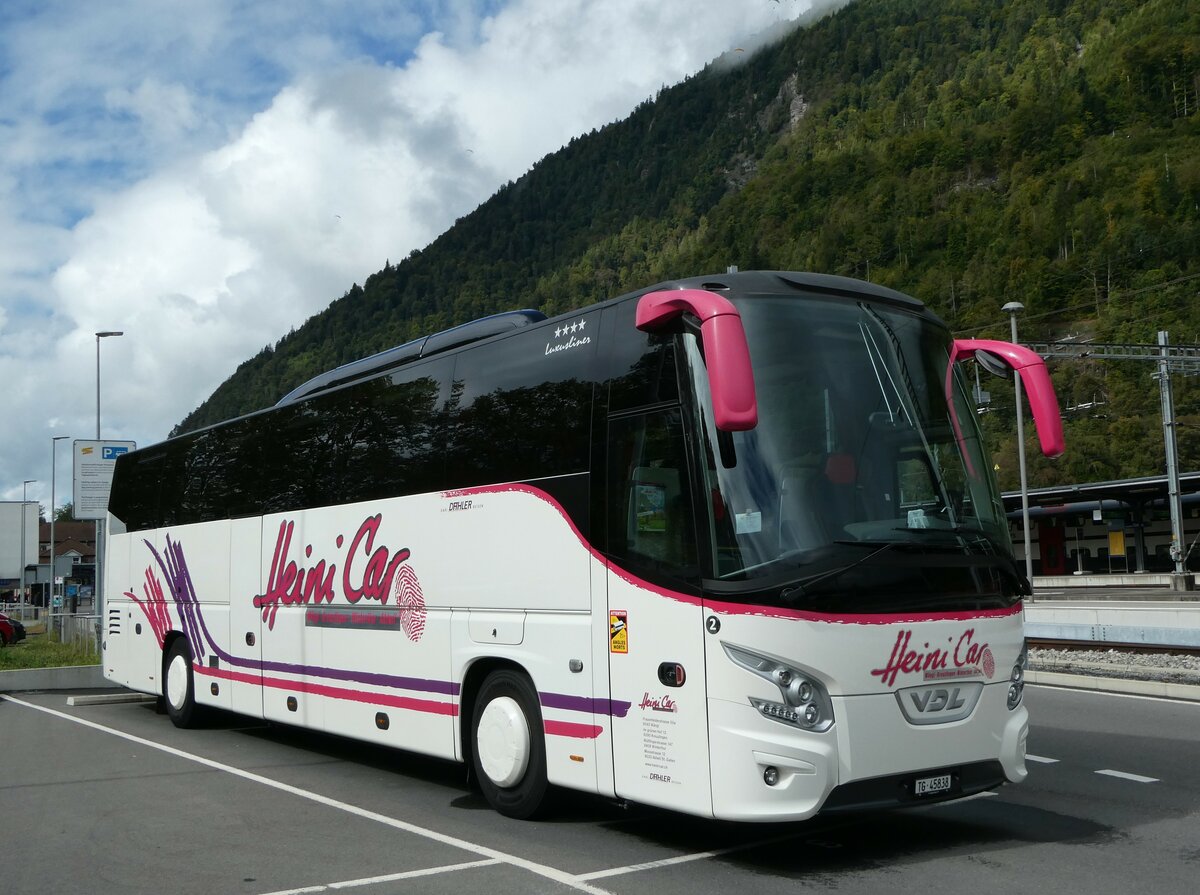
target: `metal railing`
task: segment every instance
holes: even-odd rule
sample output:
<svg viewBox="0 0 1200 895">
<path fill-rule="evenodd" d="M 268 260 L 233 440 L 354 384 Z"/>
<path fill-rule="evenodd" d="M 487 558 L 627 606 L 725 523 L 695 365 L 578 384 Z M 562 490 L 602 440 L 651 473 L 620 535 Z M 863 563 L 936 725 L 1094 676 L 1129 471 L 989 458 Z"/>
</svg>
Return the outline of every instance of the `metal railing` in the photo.
<svg viewBox="0 0 1200 895">
<path fill-rule="evenodd" d="M 88 613 L 73 613 L 52 611 L 47 617 L 47 632 L 57 636 L 58 641 L 84 651 L 97 651 L 97 633 L 100 615 Z"/>
<path fill-rule="evenodd" d="M 89 611 L 81 612 L 72 612 L 26 604 L 22 607 L 19 603 L 0 603 L 0 611 L 22 623 L 28 629 L 35 623 L 45 623 L 44 634 L 61 643 L 69 644 L 78 649 L 97 653 L 99 616 Z"/>
</svg>

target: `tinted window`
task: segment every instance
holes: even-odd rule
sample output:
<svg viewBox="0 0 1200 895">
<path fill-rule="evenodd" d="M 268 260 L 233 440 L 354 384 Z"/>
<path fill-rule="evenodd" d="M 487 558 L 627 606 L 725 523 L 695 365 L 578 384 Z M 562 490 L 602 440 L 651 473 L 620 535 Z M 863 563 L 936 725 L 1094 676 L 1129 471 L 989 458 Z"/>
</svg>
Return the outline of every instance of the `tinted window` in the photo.
<svg viewBox="0 0 1200 895">
<path fill-rule="evenodd" d="M 593 371 L 599 315 L 594 313 L 547 325 L 492 343 L 466 349 L 457 355 L 450 401 L 447 447 L 447 478 L 456 487 L 536 479 L 588 470 L 591 402 L 593 395 Z"/>
<path fill-rule="evenodd" d="M 685 441 L 678 407 L 657 412 L 622 417 L 610 421 L 608 432 L 609 462 L 608 466 L 609 504 L 608 546 L 610 554 L 627 568 L 648 570 L 668 577 L 695 580 L 699 573 L 695 536 L 695 525 L 689 494 Z"/>
<path fill-rule="evenodd" d="M 119 461 L 109 507 L 132 530 L 279 512 L 438 490 L 443 487 L 444 434 L 441 419 L 453 360 L 444 358 L 213 428 L 141 451 Z"/>
<path fill-rule="evenodd" d="M 262 479 L 257 482 L 246 482 L 246 486 L 261 494 L 256 513 L 278 512 L 437 490 L 443 485 L 440 449 L 440 411 L 451 361 L 444 359 L 404 369 L 280 409 L 245 448 L 247 467 Z"/>
<path fill-rule="evenodd" d="M 611 332 L 607 347 L 607 375 L 610 379 L 610 411 L 614 412 L 664 402 L 677 401 L 679 394 L 675 355 L 677 338 L 669 333 L 648 334 L 637 330 L 635 323 L 637 301 L 628 301 L 607 310 L 606 334 Z"/>
</svg>

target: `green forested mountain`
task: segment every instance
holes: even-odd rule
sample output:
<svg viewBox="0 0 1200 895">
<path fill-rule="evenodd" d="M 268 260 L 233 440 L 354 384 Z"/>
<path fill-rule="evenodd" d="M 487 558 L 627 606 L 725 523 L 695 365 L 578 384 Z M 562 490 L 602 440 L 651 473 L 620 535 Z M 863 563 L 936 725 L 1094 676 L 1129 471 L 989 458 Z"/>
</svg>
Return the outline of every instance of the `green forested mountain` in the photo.
<svg viewBox="0 0 1200 895">
<path fill-rule="evenodd" d="M 302 326 L 242 365 L 173 435 L 265 406 L 316 373 L 430 332 L 500 310 L 532 306 L 553 314 L 669 278 L 740 268 L 798 269 L 863 277 L 925 300 L 960 335 L 1008 337 L 1005 301 L 1023 302 L 1022 341 L 1072 336 L 1115 342 L 1150 342 L 1165 328 L 1176 345 L 1200 341 L 1200 6 L 1183 0 L 941 0 L 858 0 L 733 66 L 718 63 L 638 107 L 627 119 L 582 137 L 544 159 L 424 249 L 376 273 Z M 1031 485 L 1161 473 L 1164 467 L 1157 388 L 1147 364 L 1067 361 L 1051 364 L 1067 418 L 1068 452 L 1062 459 L 1032 463 Z M 1011 391 L 999 384 L 986 424 L 1004 488 L 1016 483 Z M 1181 377 L 1175 382 L 1182 466 L 1200 469 L 1200 387 Z"/>
</svg>

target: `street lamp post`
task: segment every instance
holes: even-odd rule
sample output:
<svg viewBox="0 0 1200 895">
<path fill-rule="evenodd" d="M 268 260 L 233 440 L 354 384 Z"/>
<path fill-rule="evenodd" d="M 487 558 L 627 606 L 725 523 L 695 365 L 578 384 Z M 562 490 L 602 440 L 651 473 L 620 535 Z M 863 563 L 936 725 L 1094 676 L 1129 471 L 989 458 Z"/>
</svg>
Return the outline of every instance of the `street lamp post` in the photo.
<svg viewBox="0 0 1200 895">
<path fill-rule="evenodd" d="M 93 599 L 93 608 L 97 619 L 96 624 L 97 643 L 99 646 L 103 608 L 101 567 L 103 546 L 102 540 L 103 530 L 103 520 L 97 519 L 95 533 L 95 549 Z M 121 337 L 124 331 L 100 331 L 95 333 L 96 339 L 96 438 L 98 442 L 101 437 L 100 412 L 100 340 L 107 337 Z"/>
<path fill-rule="evenodd" d="M 37 480 L 23 480 L 23 495 L 21 507 L 21 518 L 20 522 L 21 534 L 20 561 L 21 570 L 20 581 L 20 597 L 19 604 L 21 616 L 24 620 L 25 607 L 26 579 L 26 541 L 27 493 L 27 484 L 36 483 Z"/>
<path fill-rule="evenodd" d="M 1026 576 L 1032 586 L 1033 573 L 1032 569 L 1031 540 L 1025 447 L 1022 402 L 1022 383 L 1019 373 L 1014 373 L 1014 384 L 1017 431 L 1017 439 L 1022 511 Z M 1012 301 L 1005 304 L 1001 309 L 1010 314 L 1011 340 L 1014 344 L 1018 343 L 1017 326 L 1017 314 L 1025 309 L 1021 302 Z"/>
<path fill-rule="evenodd" d="M 49 510 L 50 543 L 49 560 L 49 589 L 51 609 L 54 601 L 56 580 L 55 567 L 56 554 L 55 525 L 56 477 L 56 449 L 58 441 L 65 439 L 69 436 L 52 436 L 52 459 L 51 498 Z"/>
<path fill-rule="evenodd" d="M 100 422 L 100 340 L 107 337 L 118 337 L 123 335 L 123 331 L 101 331 L 95 333 L 96 339 L 96 440 L 101 439 Z"/>
</svg>

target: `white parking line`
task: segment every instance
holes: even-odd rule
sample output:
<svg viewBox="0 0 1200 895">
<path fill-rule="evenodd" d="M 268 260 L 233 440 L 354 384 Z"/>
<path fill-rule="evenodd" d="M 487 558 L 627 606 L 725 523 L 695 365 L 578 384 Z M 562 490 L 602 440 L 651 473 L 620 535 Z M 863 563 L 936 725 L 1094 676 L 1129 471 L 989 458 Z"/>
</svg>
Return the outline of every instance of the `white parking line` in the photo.
<svg viewBox="0 0 1200 895">
<path fill-rule="evenodd" d="M 1059 763 L 1058 759 L 1039 756 L 1031 754 L 1026 754 L 1026 760 L 1043 764 L 1050 764 Z"/>
<path fill-rule="evenodd" d="M 5 694 L 0 694 L 0 699 L 167 753 L 338 810 L 525 870 L 578 891 L 598 895 L 612 895 L 604 890 L 589 885 L 582 878 L 558 869 L 432 830 L 315 793 L 248 771 L 93 722 L 88 720 L 22 700 Z M 305 889 L 300 891 L 320 891 L 316 889 Z"/>
<path fill-rule="evenodd" d="M 265 895 L 305 895 L 333 890 L 345 889 L 453 872 L 458 870 L 489 866 L 501 863 L 498 859 L 487 859 L 482 861 L 469 862 L 366 878 L 331 883 L 327 884 L 272 892 Z"/>
<path fill-rule="evenodd" d="M 995 791 L 986 791 L 941 803 L 934 803 L 934 807 L 942 805 L 958 805 L 970 801 L 999 796 L 999 793 Z"/>
<path fill-rule="evenodd" d="M 1097 774 L 1145 784 L 1161 782 L 1158 778 L 1147 777 L 1120 771 L 1106 769 L 1094 771 Z"/>
<path fill-rule="evenodd" d="M 783 841 L 793 841 L 802 835 L 798 831 L 778 836 L 717 850 L 694 853 L 653 861 L 602 870 L 579 875 L 577 878 L 581 880 L 592 880 L 692 862 L 771 845 Z"/>
</svg>

